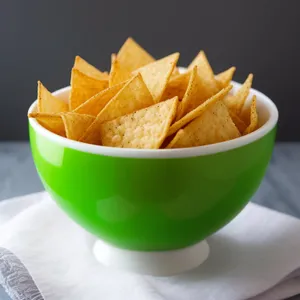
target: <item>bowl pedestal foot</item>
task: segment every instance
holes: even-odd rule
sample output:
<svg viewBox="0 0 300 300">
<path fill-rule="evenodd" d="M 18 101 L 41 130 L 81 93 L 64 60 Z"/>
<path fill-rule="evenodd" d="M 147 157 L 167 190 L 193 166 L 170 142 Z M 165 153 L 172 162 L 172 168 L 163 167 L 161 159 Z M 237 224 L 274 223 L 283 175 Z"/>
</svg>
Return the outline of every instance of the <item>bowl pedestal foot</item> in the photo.
<svg viewBox="0 0 300 300">
<path fill-rule="evenodd" d="M 97 240 L 94 245 L 93 250 L 94 255 L 98 262 L 106 266 L 126 270 L 137 273 L 158 276 L 170 276 L 196 268 L 206 260 L 209 254 L 209 246 L 205 240 L 191 246 L 177 250 L 145 252 L 141 251 L 136 251 L 117 248 L 100 240 Z"/>
</svg>

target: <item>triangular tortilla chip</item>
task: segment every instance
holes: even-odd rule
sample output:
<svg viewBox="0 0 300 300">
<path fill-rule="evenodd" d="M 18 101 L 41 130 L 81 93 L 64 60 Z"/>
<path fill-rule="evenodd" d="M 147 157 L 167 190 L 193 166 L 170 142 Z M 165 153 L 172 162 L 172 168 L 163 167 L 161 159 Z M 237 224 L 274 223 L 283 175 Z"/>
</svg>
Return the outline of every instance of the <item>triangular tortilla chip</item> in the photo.
<svg viewBox="0 0 300 300">
<path fill-rule="evenodd" d="M 173 124 L 170 128 L 167 136 L 169 136 L 175 133 L 181 128 L 190 122 L 194 119 L 198 117 L 205 111 L 213 104 L 218 101 L 223 99 L 229 92 L 231 90 L 232 86 L 230 85 L 223 89 L 215 95 L 187 114 L 182 118 Z"/>
<path fill-rule="evenodd" d="M 165 148 L 168 149 L 176 148 L 176 144 L 182 140 L 180 139 L 184 139 L 186 135 L 183 129 L 180 129 L 169 143 Z"/>
<path fill-rule="evenodd" d="M 100 125 L 95 132 L 95 140 L 90 138 L 91 143 L 99 142 L 99 137 L 103 146 L 127 148 L 152 149 L 159 149 L 165 138 L 171 123 L 176 113 L 178 102 L 178 97 L 173 97 L 175 98 L 154 105 L 138 111 L 132 114 L 124 116 L 106 123 Z"/>
<path fill-rule="evenodd" d="M 179 53 L 175 53 L 162 59 L 158 60 L 139 69 L 134 72 L 136 73 L 141 73 L 142 77 L 154 99 L 155 103 L 160 101 L 165 90 L 169 79 L 174 69 L 179 58 Z"/>
<path fill-rule="evenodd" d="M 39 80 L 38 82 L 38 111 L 42 113 L 51 113 L 49 114 L 56 113 L 64 112 L 68 111 L 68 104 L 52 95 L 43 85 Z"/>
<path fill-rule="evenodd" d="M 64 123 L 66 133 L 66 137 L 73 140 L 79 140 L 79 139 L 85 131 L 92 123 L 95 119 L 95 117 L 89 115 L 73 113 L 74 112 L 71 112 L 63 114 L 62 113 L 61 117 Z"/>
<path fill-rule="evenodd" d="M 110 72 L 109 77 L 109 87 L 111 87 L 118 84 L 123 82 L 127 80 L 131 77 L 131 70 L 126 67 L 126 65 L 122 65 L 122 64 L 119 60 L 115 55 L 112 55 L 112 63 Z"/>
<path fill-rule="evenodd" d="M 215 76 L 215 78 L 217 81 L 219 88 L 224 88 L 229 85 L 232 79 L 236 69 L 235 67 L 232 67 L 220 73 Z"/>
<path fill-rule="evenodd" d="M 125 85 L 107 104 L 101 111 L 94 122 L 85 132 L 80 140 L 88 143 L 87 139 L 94 130 L 99 127 L 99 124 L 115 119 L 121 116 L 129 114 L 146 107 L 153 105 L 154 103 L 153 99 L 145 84 L 142 79 L 141 75 L 139 73 L 129 81 Z"/>
<path fill-rule="evenodd" d="M 131 72 L 146 65 L 155 61 L 155 59 L 138 44 L 131 38 L 128 38 L 123 45 L 119 51 L 117 55 L 118 60 L 120 64 L 124 70 L 129 70 L 128 79 L 131 77 Z"/>
<path fill-rule="evenodd" d="M 212 69 L 206 56 L 204 52 L 205 51 L 200 51 L 199 53 L 189 66 L 187 70 L 192 70 L 196 65 L 198 68 L 198 73 L 200 77 L 203 81 L 206 88 L 206 93 L 210 95 L 211 96 L 218 92 L 219 88 Z"/>
<path fill-rule="evenodd" d="M 209 92 L 207 95 L 207 93 L 204 81 L 202 79 L 199 75 L 197 70 L 197 66 L 195 66 L 192 70 L 190 78 L 187 89 L 182 100 L 178 110 L 177 117 L 176 119 L 178 120 L 201 104 L 211 96 Z"/>
<path fill-rule="evenodd" d="M 73 68 L 71 76 L 71 82 L 70 105 L 70 110 L 73 110 L 90 98 L 96 94 L 107 88 L 108 88 L 108 80 L 104 79 L 96 79 L 88 76 L 77 69 Z"/>
<path fill-rule="evenodd" d="M 211 106 L 200 116 L 195 119 L 183 129 L 178 132 L 167 148 L 176 148 L 193 147 L 217 143 L 237 138 L 241 135 L 232 120 L 230 116 L 227 108 L 223 101 L 217 101 Z"/>
<path fill-rule="evenodd" d="M 253 74 L 249 74 L 246 80 L 239 90 L 237 91 L 235 95 L 228 97 L 225 98 L 224 101 L 228 108 L 232 111 L 237 115 L 241 115 L 240 114 L 243 108 L 245 102 L 249 94 L 251 87 L 253 79 Z"/>
<path fill-rule="evenodd" d="M 54 133 L 65 137 L 65 129 L 63 121 L 62 122 L 61 114 L 41 113 L 31 113 L 27 116 L 30 118 L 34 118 L 45 128 L 50 131 Z"/>
<path fill-rule="evenodd" d="M 86 101 L 76 108 L 73 112 L 77 113 L 90 115 L 95 116 L 97 116 L 100 112 L 106 105 L 121 89 L 125 84 L 125 82 L 122 83 L 114 86 L 110 88 L 106 89 L 95 95 Z"/>
<path fill-rule="evenodd" d="M 243 119 L 241 118 L 232 111 L 228 111 L 230 112 L 230 115 L 234 123 L 240 132 L 241 133 L 243 133 L 247 127 L 247 126 Z"/>
<path fill-rule="evenodd" d="M 254 95 L 251 102 L 250 111 L 250 123 L 248 127 L 247 127 L 243 133 L 244 135 L 247 134 L 248 134 L 256 130 L 258 126 L 258 115 L 256 105 L 256 96 Z"/>
<path fill-rule="evenodd" d="M 171 75 L 171 78 L 175 77 L 181 74 L 180 73 L 180 72 L 178 68 L 176 67 L 175 67 Z"/>
<path fill-rule="evenodd" d="M 73 68 L 78 70 L 89 77 L 100 80 L 108 80 L 108 76 L 107 72 L 102 72 L 90 64 L 85 60 L 79 56 L 76 56 Z"/>
<path fill-rule="evenodd" d="M 188 86 L 189 80 L 191 73 L 192 72 L 187 72 L 185 73 L 179 74 L 171 77 L 163 94 L 161 101 L 166 100 L 172 98 L 176 96 L 181 100 L 184 96 L 185 93 Z"/>
<path fill-rule="evenodd" d="M 98 121 L 103 122 L 109 121 L 116 118 L 133 112 L 152 105 L 154 104 L 153 99 L 143 80 L 141 75 L 139 73 L 125 85 L 107 104 L 102 111 L 98 114 L 97 119 Z"/>
</svg>

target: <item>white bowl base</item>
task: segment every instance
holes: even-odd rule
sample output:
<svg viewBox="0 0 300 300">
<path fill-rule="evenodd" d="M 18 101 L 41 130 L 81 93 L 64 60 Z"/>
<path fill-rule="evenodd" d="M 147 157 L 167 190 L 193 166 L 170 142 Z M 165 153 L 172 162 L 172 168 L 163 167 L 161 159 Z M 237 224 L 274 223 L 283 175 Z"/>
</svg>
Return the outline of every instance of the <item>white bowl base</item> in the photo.
<svg viewBox="0 0 300 300">
<path fill-rule="evenodd" d="M 158 276 L 170 276 L 196 268 L 206 260 L 209 254 L 209 246 L 205 240 L 186 248 L 176 250 L 147 252 L 122 249 L 118 248 L 106 243 L 101 240 L 97 240 L 94 245 L 93 252 L 98 262 L 106 266 L 126 270 L 137 273 Z"/>
</svg>

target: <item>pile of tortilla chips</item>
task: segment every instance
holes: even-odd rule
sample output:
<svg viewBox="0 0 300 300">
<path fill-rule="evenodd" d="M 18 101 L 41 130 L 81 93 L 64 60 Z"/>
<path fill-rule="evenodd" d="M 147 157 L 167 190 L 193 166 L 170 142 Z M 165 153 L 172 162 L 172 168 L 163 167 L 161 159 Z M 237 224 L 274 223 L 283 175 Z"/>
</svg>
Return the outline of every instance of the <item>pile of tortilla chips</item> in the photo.
<svg viewBox="0 0 300 300">
<path fill-rule="evenodd" d="M 180 53 L 175 53 L 161 59 L 156 60 L 132 39 L 128 38 L 117 54 L 111 54 L 111 68 L 109 73 L 100 71 L 77 55 L 71 74 L 71 88 L 68 103 L 54 96 L 44 87 L 42 83 L 38 81 L 38 102 L 36 112 L 28 114 L 30 118 L 36 118 L 41 125 L 54 133 L 70 139 L 85 143 L 107 146 L 125 148 L 155 149 L 192 147 L 216 143 L 237 138 L 256 130 L 258 126 L 258 116 L 256 106 L 256 96 L 252 98 L 250 106 L 246 107 L 245 103 L 252 84 L 253 77 L 251 73 L 239 90 L 235 94 L 229 93 L 232 87 L 230 83 L 236 68 L 234 66 L 215 76 L 204 52 L 200 51 L 184 73 L 180 74 L 176 66 Z"/>
</svg>

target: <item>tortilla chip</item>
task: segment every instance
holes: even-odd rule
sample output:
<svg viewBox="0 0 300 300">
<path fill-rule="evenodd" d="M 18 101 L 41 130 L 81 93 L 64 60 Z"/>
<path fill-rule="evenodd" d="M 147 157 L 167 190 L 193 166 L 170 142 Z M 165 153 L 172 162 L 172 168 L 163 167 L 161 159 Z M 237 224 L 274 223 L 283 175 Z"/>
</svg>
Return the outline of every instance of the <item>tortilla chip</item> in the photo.
<svg viewBox="0 0 300 300">
<path fill-rule="evenodd" d="M 229 102 L 233 101 L 234 97 L 235 96 L 231 93 L 225 96 L 223 102 L 224 100 L 225 105 L 227 103 L 225 102 Z"/>
<path fill-rule="evenodd" d="M 154 100 L 156 104 L 160 101 L 165 90 L 169 79 L 174 69 L 179 58 L 179 53 L 175 53 L 162 59 L 158 60 L 139 69 L 135 71 L 135 74 L 140 72 Z"/>
<path fill-rule="evenodd" d="M 41 113 L 31 113 L 27 116 L 30 118 L 35 118 L 43 127 L 52 132 L 61 136 L 65 137 L 65 129 L 64 124 L 61 117 L 61 114 Z"/>
<path fill-rule="evenodd" d="M 77 69 L 73 68 L 71 76 L 71 82 L 70 105 L 70 110 L 73 110 L 90 98 L 108 87 L 108 80 L 99 79 L 99 80 L 88 76 Z"/>
<path fill-rule="evenodd" d="M 240 115 L 241 112 L 243 108 L 245 102 L 249 94 L 251 87 L 253 79 L 253 74 L 249 74 L 246 80 L 239 90 L 236 93 L 236 94 L 230 97 L 226 97 L 224 100 L 225 103 L 230 110 L 231 111 L 233 111 L 236 115 Z"/>
<path fill-rule="evenodd" d="M 79 139 L 85 131 L 92 123 L 95 119 L 95 117 L 89 115 L 79 114 L 73 112 L 69 112 L 61 115 L 65 128 L 66 133 L 66 137 L 73 140 L 79 140 Z"/>
<path fill-rule="evenodd" d="M 124 82 L 107 89 L 106 89 L 95 95 L 86 101 L 76 108 L 73 112 L 77 113 L 90 115 L 93 116 L 97 116 L 100 112 L 113 97 L 122 89 L 125 84 L 125 82 Z"/>
<path fill-rule="evenodd" d="M 230 115 L 234 123 L 240 132 L 241 133 L 243 133 L 247 127 L 247 126 L 243 119 L 241 118 L 232 111 L 228 111 L 230 112 Z"/>
<path fill-rule="evenodd" d="M 106 122 L 141 109 L 152 105 L 154 104 L 153 99 L 143 80 L 141 75 L 138 74 L 125 85 L 107 104 L 102 111 L 98 114 L 97 119 L 98 122 Z"/>
<path fill-rule="evenodd" d="M 118 56 L 114 53 L 112 53 L 111 56 L 111 65 L 113 62 L 117 57 Z"/>
<path fill-rule="evenodd" d="M 165 100 L 178 96 L 180 100 L 183 98 L 185 93 L 188 86 L 189 81 L 191 73 L 192 72 L 187 72 L 175 76 L 170 78 L 170 79 L 164 92 L 161 101 Z"/>
<path fill-rule="evenodd" d="M 180 72 L 178 68 L 176 67 L 175 67 L 171 75 L 171 78 L 175 77 L 181 74 L 180 73 Z"/>
<path fill-rule="evenodd" d="M 173 124 L 170 128 L 167 136 L 169 136 L 175 133 L 181 128 L 190 122 L 194 119 L 198 117 L 205 111 L 213 104 L 218 101 L 223 99 L 229 92 L 232 88 L 231 84 L 224 89 L 223 89 L 215 95 L 196 108 L 192 111 L 187 114 L 182 118 Z"/>
<path fill-rule="evenodd" d="M 183 129 L 178 132 L 167 148 L 176 148 L 193 147 L 217 143 L 240 137 L 240 133 L 233 122 L 229 114 L 228 108 L 226 106 L 222 101 L 217 101 L 211 106 L 200 116 L 195 119 Z"/>
<path fill-rule="evenodd" d="M 153 149 L 159 149 L 165 138 L 171 123 L 175 116 L 178 103 L 178 97 L 174 97 L 174 98 L 141 110 L 129 115 L 124 116 L 109 122 L 100 125 L 98 135 L 101 137 L 102 145 L 107 146 L 126 148 Z"/>
<path fill-rule="evenodd" d="M 183 129 L 180 129 L 169 143 L 165 148 L 165 149 L 169 149 L 176 148 L 176 146 L 177 142 L 181 140 L 181 139 L 185 137 L 185 133 Z"/>
<path fill-rule="evenodd" d="M 108 76 L 107 72 L 102 72 L 90 64 L 82 58 L 80 56 L 76 56 L 73 68 L 78 70 L 89 77 L 99 80 L 108 80 Z"/>
<path fill-rule="evenodd" d="M 256 130 L 258 126 L 258 115 L 256 105 L 256 96 L 254 95 L 252 99 L 250 110 L 250 123 L 248 127 L 247 127 L 243 133 L 244 135 L 247 134 L 248 134 Z"/>
<path fill-rule="evenodd" d="M 109 87 L 111 87 L 118 84 L 123 82 L 127 80 L 131 77 L 131 70 L 122 65 L 119 60 L 115 55 L 112 55 L 112 61 L 111 70 L 109 76 Z"/>
<path fill-rule="evenodd" d="M 38 83 L 38 111 L 42 113 L 51 113 L 49 114 L 56 113 L 64 112 L 68 111 L 68 105 L 67 103 L 52 95 L 43 85 L 39 80 Z"/>
<path fill-rule="evenodd" d="M 86 131 L 83 135 L 80 140 L 87 143 L 90 136 L 92 132 L 96 130 L 99 126 L 99 124 L 112 120 L 124 115 L 129 114 L 146 107 L 150 106 L 154 104 L 153 99 L 145 84 L 142 79 L 141 75 L 139 74 L 127 82 L 124 86 L 107 104 L 101 111 L 94 122 Z"/>
<path fill-rule="evenodd" d="M 219 88 L 224 88 L 230 84 L 236 69 L 235 67 L 232 67 L 220 73 L 215 76 L 215 78 L 217 81 Z"/>
<path fill-rule="evenodd" d="M 146 65 L 155 61 L 155 59 L 138 44 L 131 38 L 128 38 L 123 45 L 119 51 L 117 55 L 118 60 L 120 64 L 124 70 L 129 70 L 128 79 L 131 77 L 131 72 Z"/>
<path fill-rule="evenodd" d="M 163 142 L 161 146 L 160 145 L 160 149 L 166 149 L 166 148 L 170 143 L 173 139 L 175 135 L 174 133 L 173 135 L 169 136 L 166 137 Z M 178 105 L 180 103 L 179 101 Z"/>
<path fill-rule="evenodd" d="M 201 104 L 211 96 L 210 93 L 207 93 L 204 81 L 202 79 L 199 75 L 197 70 L 197 66 L 195 66 L 192 71 L 191 74 L 187 89 L 178 109 L 177 117 L 176 119 L 178 120 Z"/>
<path fill-rule="evenodd" d="M 217 81 L 215 78 L 213 71 L 205 54 L 204 51 L 200 51 L 199 53 L 189 66 L 187 70 L 192 70 L 196 65 L 198 68 L 198 73 L 200 77 L 203 81 L 206 88 L 206 93 L 209 94 L 209 97 L 213 95 L 219 91 L 219 89 Z"/>
</svg>

